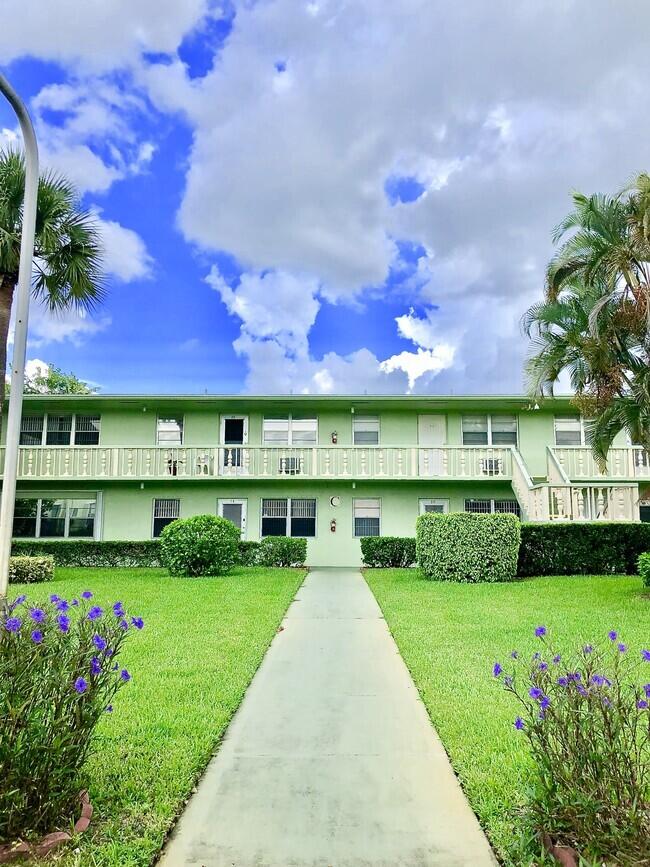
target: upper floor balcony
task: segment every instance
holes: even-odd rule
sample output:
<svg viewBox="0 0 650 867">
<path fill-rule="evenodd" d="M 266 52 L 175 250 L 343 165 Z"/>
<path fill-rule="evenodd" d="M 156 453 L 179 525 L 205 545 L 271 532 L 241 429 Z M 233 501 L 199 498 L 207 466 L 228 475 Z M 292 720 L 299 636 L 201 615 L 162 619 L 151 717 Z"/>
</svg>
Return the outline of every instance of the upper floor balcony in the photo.
<svg viewBox="0 0 650 867">
<path fill-rule="evenodd" d="M 223 445 L 215 447 L 174 447 L 34 446 L 20 448 L 18 474 L 19 480 L 124 480 L 233 479 L 244 477 L 251 479 L 422 479 L 478 480 L 491 479 L 511 480 L 512 471 L 512 447 L 451 446 L 435 447 L 401 446 L 314 446 L 307 447 Z M 4 447 L 0 451 L 0 468 L 4 467 Z"/>
<path fill-rule="evenodd" d="M 553 453 L 567 477 L 572 480 L 592 479 L 596 480 L 605 479 L 650 480 L 650 453 L 639 446 L 611 448 L 609 452 L 606 469 L 602 472 L 589 447 L 570 446 L 572 447 L 554 447 Z"/>
</svg>

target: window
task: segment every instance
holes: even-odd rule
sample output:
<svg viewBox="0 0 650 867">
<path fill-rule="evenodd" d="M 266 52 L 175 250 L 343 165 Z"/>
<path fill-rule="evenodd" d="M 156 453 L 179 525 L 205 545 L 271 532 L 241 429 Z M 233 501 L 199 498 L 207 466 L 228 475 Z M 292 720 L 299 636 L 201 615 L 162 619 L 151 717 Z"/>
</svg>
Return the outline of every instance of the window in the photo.
<svg viewBox="0 0 650 867">
<path fill-rule="evenodd" d="M 316 536 L 316 499 L 295 499 L 262 499 L 261 536 L 286 536 L 312 538 Z"/>
<path fill-rule="evenodd" d="M 356 499 L 353 504 L 354 524 L 354 537 L 375 536 L 380 536 L 381 501 L 378 499 Z"/>
<path fill-rule="evenodd" d="M 581 417 L 576 415 L 574 416 L 555 417 L 554 422 L 556 446 L 580 446 L 584 444 L 584 426 Z"/>
<path fill-rule="evenodd" d="M 352 424 L 353 432 L 353 445 L 379 445 L 379 416 L 358 416 L 354 415 Z"/>
<path fill-rule="evenodd" d="M 52 415 L 48 414 L 47 419 L 45 445 L 71 445 L 73 415 Z"/>
<path fill-rule="evenodd" d="M 318 423 L 316 418 L 302 418 L 289 415 L 285 417 L 263 418 L 263 441 L 264 445 L 289 446 L 307 446 L 316 445 L 318 440 Z"/>
<path fill-rule="evenodd" d="M 153 523 L 152 534 L 154 538 L 159 537 L 163 529 L 169 524 L 180 517 L 180 499 L 155 499 L 153 506 Z"/>
<path fill-rule="evenodd" d="M 510 499 L 465 499 L 465 512 L 485 514 L 496 513 L 505 513 L 514 514 L 520 518 L 520 507 L 518 501 Z"/>
<path fill-rule="evenodd" d="M 100 436 L 100 415 L 72 414 L 46 414 L 41 416 L 31 415 L 22 416 L 19 445 L 25 446 L 60 445 L 65 446 L 72 445 L 91 446 L 99 444 Z"/>
<path fill-rule="evenodd" d="M 466 415 L 462 417 L 462 433 L 463 445 L 490 445 L 494 446 L 509 445 L 517 445 L 517 419 L 515 415 L 492 415 L 483 414 L 479 415 Z"/>
<path fill-rule="evenodd" d="M 420 514 L 431 513 L 447 513 L 449 509 L 449 500 L 445 499 L 419 499 L 419 510 Z"/>
<path fill-rule="evenodd" d="M 157 423 L 157 444 L 164 446 L 181 446 L 183 443 L 183 418 L 169 418 L 158 418 Z"/>
<path fill-rule="evenodd" d="M 21 420 L 20 438 L 19 441 L 20 445 L 29 446 L 38 446 L 42 445 L 43 440 L 44 420 L 44 416 L 35 416 L 23 416 Z"/>
<path fill-rule="evenodd" d="M 100 430 L 100 417 L 96 415 L 76 415 L 74 421 L 74 441 L 75 445 L 90 446 L 99 444 Z"/>
<path fill-rule="evenodd" d="M 96 502 L 94 498 L 55 499 L 47 498 L 18 498 L 16 502 L 14 515 L 13 532 L 14 537 L 49 538 L 93 538 L 95 532 Z"/>
</svg>

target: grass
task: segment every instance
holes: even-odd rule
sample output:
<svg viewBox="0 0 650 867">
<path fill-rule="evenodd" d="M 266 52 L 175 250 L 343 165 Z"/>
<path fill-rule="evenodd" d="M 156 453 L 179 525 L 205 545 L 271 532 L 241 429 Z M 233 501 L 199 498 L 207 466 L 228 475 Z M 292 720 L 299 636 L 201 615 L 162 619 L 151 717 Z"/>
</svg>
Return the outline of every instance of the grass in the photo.
<svg viewBox="0 0 650 867">
<path fill-rule="evenodd" d="M 486 584 L 470 585 L 432 582 L 422 578 L 416 569 L 366 570 L 365 576 L 376 597 L 471 804 L 502 862 L 510 867 L 540 863 L 529 858 L 530 846 L 523 838 L 515 811 L 524 801 L 529 770 L 525 740 L 511 726 L 517 710 L 513 699 L 492 679 L 491 670 L 495 660 L 505 661 L 512 649 L 531 654 L 538 646 L 532 632 L 537 625 L 545 624 L 560 649 L 571 650 L 588 640 L 592 643 L 606 640 L 608 630 L 615 627 L 634 652 L 650 644 L 650 601 L 637 577 L 591 576 L 535 578 L 508 584 Z"/>
<path fill-rule="evenodd" d="M 160 569 L 57 569 L 55 581 L 45 586 L 13 586 L 16 595 L 21 590 L 36 600 L 54 591 L 67 599 L 91 588 L 99 605 L 121 599 L 129 611 L 145 618 L 146 627 L 130 639 L 120 659 L 133 674 L 133 681 L 117 695 L 114 712 L 102 720 L 98 742 L 86 772 L 95 813 L 90 829 L 78 839 L 79 852 L 66 851 L 47 860 L 50 864 L 98 867 L 143 867 L 151 864 L 161 847 L 166 834 L 218 744 L 305 573 L 295 569 L 267 569 L 242 567 L 221 578 L 173 579 Z"/>
</svg>

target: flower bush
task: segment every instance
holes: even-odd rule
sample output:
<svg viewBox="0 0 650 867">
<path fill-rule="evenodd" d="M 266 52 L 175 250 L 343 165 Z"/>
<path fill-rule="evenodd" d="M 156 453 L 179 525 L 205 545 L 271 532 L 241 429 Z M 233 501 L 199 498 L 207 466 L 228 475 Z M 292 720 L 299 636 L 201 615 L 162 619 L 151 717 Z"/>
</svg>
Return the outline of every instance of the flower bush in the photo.
<svg viewBox="0 0 650 867">
<path fill-rule="evenodd" d="M 51 556 L 11 556 L 9 562 L 8 574 L 10 583 L 39 583 L 54 580 L 54 558 Z"/>
<path fill-rule="evenodd" d="M 520 709 L 513 726 L 527 738 L 534 763 L 534 787 L 528 814 L 537 832 L 545 832 L 561 844 L 574 846 L 584 858 L 624 864 L 647 864 L 650 853 L 650 649 L 631 650 L 613 629 L 602 646 L 587 644 L 570 656 L 559 653 L 550 640 L 545 626 L 538 626 L 534 632 L 541 645 L 529 661 L 513 650 L 508 672 L 500 662 L 494 663 L 493 674 L 518 701 Z"/>
<path fill-rule="evenodd" d="M 228 571 L 239 562 L 240 532 L 231 521 L 212 515 L 199 515 L 190 518 L 175 520 L 164 528 L 161 535 L 161 559 L 171 575 L 183 576 L 217 575 Z"/>
<path fill-rule="evenodd" d="M 96 604 L 90 591 L 84 591 L 79 599 L 66 600 L 53 593 L 46 602 L 30 602 L 25 595 L 18 596 L 0 616 L 0 840 L 12 840 L 19 836 L 48 832 L 70 819 L 76 807 L 81 785 L 81 770 L 92 744 L 97 724 L 104 713 L 111 712 L 115 695 L 131 678 L 130 673 L 117 662 L 121 649 L 130 632 L 144 627 L 142 618 L 128 616 L 120 601 L 106 611 Z"/>
</svg>

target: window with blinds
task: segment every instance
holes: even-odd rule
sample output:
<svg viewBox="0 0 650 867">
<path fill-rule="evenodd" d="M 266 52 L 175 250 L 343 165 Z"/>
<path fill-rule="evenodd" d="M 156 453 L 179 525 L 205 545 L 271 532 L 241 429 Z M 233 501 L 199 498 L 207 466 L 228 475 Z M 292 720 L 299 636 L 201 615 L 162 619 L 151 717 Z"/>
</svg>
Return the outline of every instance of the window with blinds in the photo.
<svg viewBox="0 0 650 867">
<path fill-rule="evenodd" d="M 354 527 L 354 533 L 355 537 L 373 536 L 380 536 L 381 500 L 372 498 L 374 499 L 355 499 L 353 505 Z"/>
<path fill-rule="evenodd" d="M 352 422 L 353 432 L 353 445 L 379 445 L 379 416 L 359 416 L 355 415 Z"/>
<path fill-rule="evenodd" d="M 462 417 L 462 433 L 463 445 L 488 445 L 488 419 L 487 415 L 466 415 Z"/>
<path fill-rule="evenodd" d="M 462 437 L 463 445 L 492 445 L 496 446 L 517 445 L 518 437 L 517 415 L 501 415 L 471 414 L 462 416 Z"/>
<path fill-rule="evenodd" d="M 183 442 L 183 427 L 184 421 L 182 417 L 169 417 L 163 418 L 159 417 L 157 420 L 157 444 L 164 446 L 181 446 Z"/>
<path fill-rule="evenodd" d="M 491 424 L 491 445 L 517 445 L 517 419 L 515 415 L 492 415 L 490 420 Z"/>
<path fill-rule="evenodd" d="M 318 423 L 316 418 L 303 418 L 290 415 L 285 417 L 263 418 L 263 443 L 266 445 L 306 447 L 316 445 L 318 441 Z"/>
<path fill-rule="evenodd" d="M 584 430 L 582 421 L 579 415 L 573 416 L 556 416 L 554 420 L 555 438 L 555 442 L 557 446 L 580 446 L 584 444 Z"/>
<path fill-rule="evenodd" d="M 169 524 L 180 517 L 180 499 L 154 499 L 153 504 L 153 521 L 152 534 L 154 538 L 159 537 L 163 529 Z"/>
</svg>

